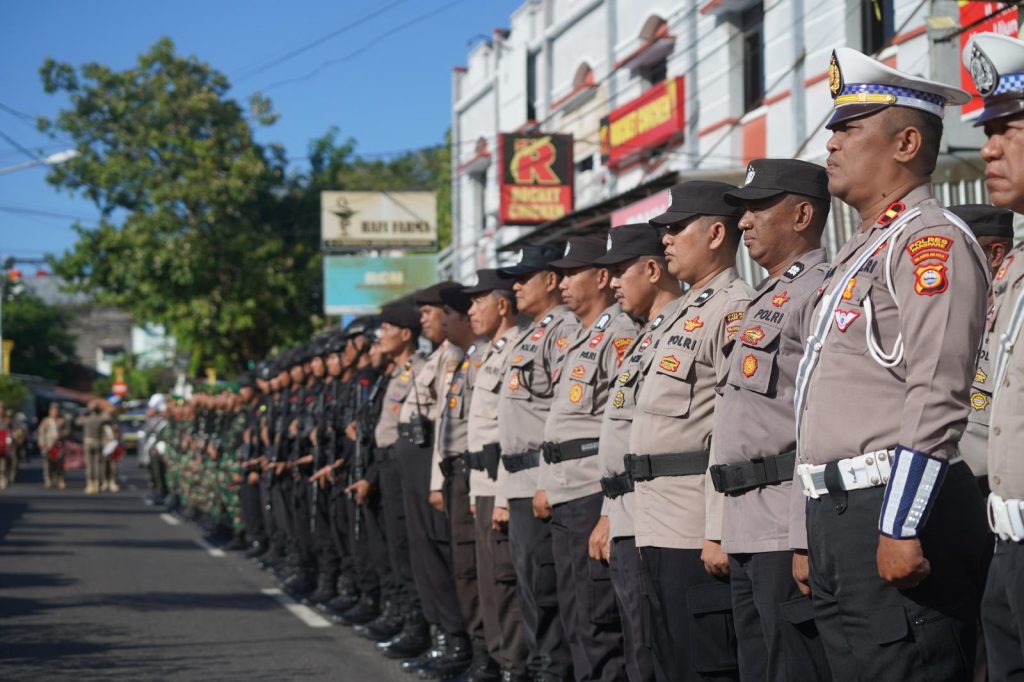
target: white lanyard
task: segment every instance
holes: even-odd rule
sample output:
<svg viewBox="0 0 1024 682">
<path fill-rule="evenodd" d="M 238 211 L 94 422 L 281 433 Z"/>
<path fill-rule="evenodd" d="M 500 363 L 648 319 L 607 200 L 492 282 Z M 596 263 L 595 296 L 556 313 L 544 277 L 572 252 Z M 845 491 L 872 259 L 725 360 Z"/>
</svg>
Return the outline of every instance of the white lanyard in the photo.
<svg viewBox="0 0 1024 682">
<path fill-rule="evenodd" d="M 1024 291 L 1017 297 L 1006 333 L 1000 336 L 995 362 L 995 382 L 993 392 L 993 402 L 998 397 L 1009 363 L 1011 352 L 1024 326 Z"/>
</svg>

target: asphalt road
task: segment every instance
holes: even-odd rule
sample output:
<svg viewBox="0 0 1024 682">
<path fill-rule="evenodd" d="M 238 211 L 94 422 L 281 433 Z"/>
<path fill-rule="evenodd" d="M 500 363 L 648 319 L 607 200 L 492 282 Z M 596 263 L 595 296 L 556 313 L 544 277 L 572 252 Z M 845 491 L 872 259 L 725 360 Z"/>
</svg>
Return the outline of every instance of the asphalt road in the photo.
<svg viewBox="0 0 1024 682">
<path fill-rule="evenodd" d="M 0 493 L 0 677 L 4 680 L 261 680 L 416 680 L 373 651 L 372 644 L 352 634 L 347 628 L 332 625 L 274 591 L 273 579 L 242 557 L 201 546 L 201 532 L 195 526 L 143 504 L 146 477 L 131 457 L 121 467 L 127 480 L 120 493 L 85 496 L 82 471 L 70 472 L 67 491 L 44 490 L 39 460 L 22 467 L 16 485 Z"/>
</svg>

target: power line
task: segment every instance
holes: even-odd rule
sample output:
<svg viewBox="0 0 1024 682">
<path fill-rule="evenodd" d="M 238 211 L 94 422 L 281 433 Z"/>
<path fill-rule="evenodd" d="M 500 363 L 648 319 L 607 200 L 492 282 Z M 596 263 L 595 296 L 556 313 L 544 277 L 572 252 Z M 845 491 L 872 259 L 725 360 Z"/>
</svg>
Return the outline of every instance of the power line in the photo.
<svg viewBox="0 0 1024 682">
<path fill-rule="evenodd" d="M 91 219 L 83 216 L 73 215 L 46 210 L 8 205 L 0 205 L 0 212 L 59 219 L 66 219 L 78 221 Z"/>
<path fill-rule="evenodd" d="M 466 0 L 453 0 L 438 8 L 402 23 L 377 35 L 364 45 L 341 57 L 329 60 L 324 62 L 313 70 L 302 76 L 274 82 L 264 87 L 261 91 L 266 91 L 281 86 L 305 81 L 312 78 L 328 67 L 348 61 L 378 45 L 380 41 L 412 26 L 432 18 L 465 1 Z"/>
<path fill-rule="evenodd" d="M 288 52 L 261 65 L 240 69 L 241 73 L 234 78 L 236 83 L 250 78 L 266 71 L 344 33 L 365 23 L 408 1 L 409 0 L 395 0 L 395 1 L 337 29 Z"/>
<path fill-rule="evenodd" d="M 35 153 L 23 146 L 6 134 L 0 131 L 0 137 L 19 151 L 33 160 L 39 160 L 40 157 Z"/>
</svg>

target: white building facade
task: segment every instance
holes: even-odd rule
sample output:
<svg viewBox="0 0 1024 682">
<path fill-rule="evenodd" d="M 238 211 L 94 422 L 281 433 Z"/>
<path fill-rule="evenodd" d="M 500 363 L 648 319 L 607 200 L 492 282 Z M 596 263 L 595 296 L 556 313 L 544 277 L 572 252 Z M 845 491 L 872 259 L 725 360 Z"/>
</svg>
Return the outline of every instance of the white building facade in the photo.
<svg viewBox="0 0 1024 682">
<path fill-rule="evenodd" d="M 498 29 L 471 49 L 465 66 L 454 69 L 452 82 L 453 244 L 441 260 L 444 274 L 469 282 L 475 269 L 508 262 L 521 243 L 553 241 L 648 218 L 667 204 L 667 187 L 689 179 L 717 179 L 740 184 L 749 160 L 768 156 L 823 162 L 828 135 L 824 123 L 832 109 L 827 74 L 832 49 L 845 45 L 859 49 L 900 70 L 963 86 L 971 80 L 961 70 L 958 54 L 976 16 L 987 17 L 977 28 L 1017 32 L 1017 10 L 999 13 L 1002 3 L 965 3 L 949 0 L 529 0 L 513 12 L 508 29 Z M 501 222 L 499 135 L 525 132 L 572 134 L 574 205 L 567 215 L 529 226 Z M 948 204 L 985 200 L 978 150 L 985 138 L 953 108 L 947 111 L 943 154 L 934 179 L 941 198 Z M 848 237 L 853 217 L 837 204 L 826 238 L 832 253 Z M 741 253 L 740 269 L 751 282 L 761 277 L 758 268 Z"/>
</svg>

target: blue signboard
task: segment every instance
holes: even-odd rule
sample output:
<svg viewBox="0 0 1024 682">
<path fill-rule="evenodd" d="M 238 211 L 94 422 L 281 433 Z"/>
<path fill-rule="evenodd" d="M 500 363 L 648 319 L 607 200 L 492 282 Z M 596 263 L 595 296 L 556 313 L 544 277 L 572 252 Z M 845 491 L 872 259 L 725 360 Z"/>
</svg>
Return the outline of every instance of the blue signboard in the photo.
<svg viewBox="0 0 1024 682">
<path fill-rule="evenodd" d="M 436 254 L 412 254 L 390 257 L 342 256 L 323 256 L 324 278 L 324 299 L 325 313 L 330 315 L 365 314 L 377 312 L 381 306 L 399 297 L 437 282 L 437 267 Z"/>
</svg>

